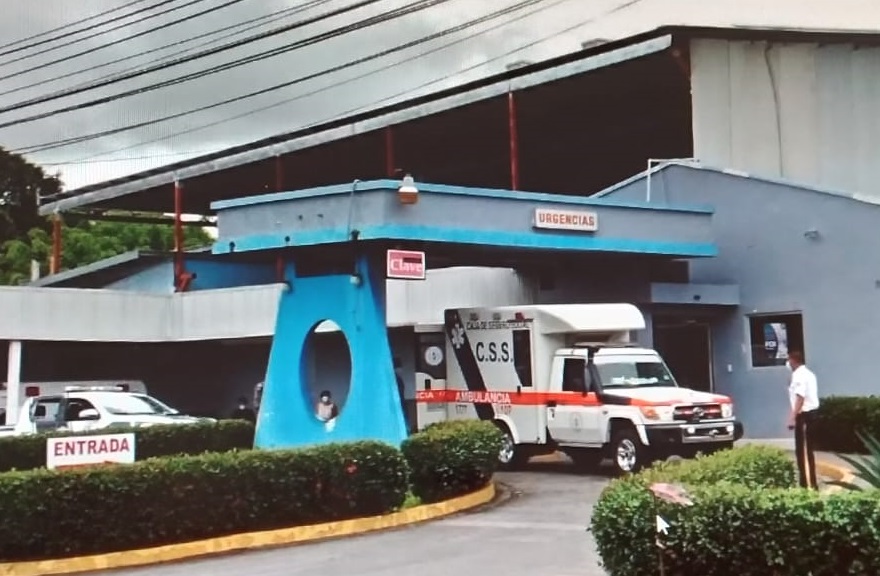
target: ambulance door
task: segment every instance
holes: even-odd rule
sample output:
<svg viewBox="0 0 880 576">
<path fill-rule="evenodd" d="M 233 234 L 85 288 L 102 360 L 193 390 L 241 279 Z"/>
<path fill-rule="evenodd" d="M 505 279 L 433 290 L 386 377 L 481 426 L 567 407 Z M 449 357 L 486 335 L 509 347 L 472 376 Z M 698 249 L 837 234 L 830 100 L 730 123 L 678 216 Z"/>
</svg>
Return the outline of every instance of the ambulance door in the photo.
<svg viewBox="0 0 880 576">
<path fill-rule="evenodd" d="M 566 358 L 556 357 L 554 361 L 551 385 L 551 398 L 547 404 L 547 417 L 548 429 L 554 440 L 561 444 L 571 444 L 575 445 L 584 444 L 588 434 L 585 429 L 584 406 L 575 400 L 587 397 L 586 366 L 586 359 L 579 357 L 570 357 Z"/>
<path fill-rule="evenodd" d="M 415 365 L 415 380 L 417 415 L 417 429 L 421 430 L 431 424 L 447 420 L 446 383 L 446 362 L 445 335 L 441 326 L 435 330 L 427 331 L 416 331 L 415 336 L 416 340 L 415 347 L 416 352 Z"/>
</svg>

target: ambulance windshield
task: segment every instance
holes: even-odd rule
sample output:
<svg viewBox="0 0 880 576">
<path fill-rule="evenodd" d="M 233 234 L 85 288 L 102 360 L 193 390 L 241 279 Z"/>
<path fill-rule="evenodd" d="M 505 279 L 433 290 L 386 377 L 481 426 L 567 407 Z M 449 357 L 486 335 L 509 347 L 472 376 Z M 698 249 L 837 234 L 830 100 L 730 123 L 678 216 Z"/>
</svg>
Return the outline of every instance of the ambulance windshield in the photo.
<svg viewBox="0 0 880 576">
<path fill-rule="evenodd" d="M 673 387 L 678 386 L 672 375 L 664 363 L 654 360 L 616 359 L 611 362 L 597 362 L 596 364 L 601 380 L 602 387 L 606 389 L 614 388 Z"/>
</svg>

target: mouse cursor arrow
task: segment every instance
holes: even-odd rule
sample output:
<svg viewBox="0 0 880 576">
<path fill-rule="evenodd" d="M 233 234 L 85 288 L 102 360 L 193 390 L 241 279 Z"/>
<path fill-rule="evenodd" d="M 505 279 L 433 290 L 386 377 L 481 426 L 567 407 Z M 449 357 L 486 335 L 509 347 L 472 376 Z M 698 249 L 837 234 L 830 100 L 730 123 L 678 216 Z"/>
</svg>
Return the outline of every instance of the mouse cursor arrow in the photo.
<svg viewBox="0 0 880 576">
<path fill-rule="evenodd" d="M 668 530 L 670 526 L 661 516 L 657 515 L 656 518 L 656 529 L 657 533 L 667 534 Z"/>
</svg>

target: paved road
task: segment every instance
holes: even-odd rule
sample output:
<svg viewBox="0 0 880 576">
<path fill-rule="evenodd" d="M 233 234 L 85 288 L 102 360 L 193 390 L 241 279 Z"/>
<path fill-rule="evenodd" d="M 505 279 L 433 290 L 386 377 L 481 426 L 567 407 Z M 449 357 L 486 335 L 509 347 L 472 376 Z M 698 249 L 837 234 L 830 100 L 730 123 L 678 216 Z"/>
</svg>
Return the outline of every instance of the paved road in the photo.
<svg viewBox="0 0 880 576">
<path fill-rule="evenodd" d="M 493 573 L 511 576 L 606 576 L 598 566 L 592 540 L 586 531 L 592 506 L 609 478 L 579 475 L 563 464 L 532 464 L 527 471 L 499 474 L 499 480 L 514 489 L 514 494 L 507 502 L 484 510 L 398 530 L 287 548 L 252 552 L 192 562 L 100 573 L 104 576 L 191 576 L 198 573 L 216 576 L 289 576 L 321 574 L 327 576 L 398 576 L 403 573 L 423 576 L 480 576 Z"/>
</svg>

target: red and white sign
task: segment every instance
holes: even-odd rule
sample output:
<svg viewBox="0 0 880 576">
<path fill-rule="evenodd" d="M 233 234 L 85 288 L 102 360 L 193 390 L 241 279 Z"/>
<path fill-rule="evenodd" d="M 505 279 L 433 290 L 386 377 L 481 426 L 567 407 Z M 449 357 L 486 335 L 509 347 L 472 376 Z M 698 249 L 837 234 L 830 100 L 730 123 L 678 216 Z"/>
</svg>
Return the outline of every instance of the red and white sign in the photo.
<svg viewBox="0 0 880 576">
<path fill-rule="evenodd" d="M 134 433 L 105 435 L 60 437 L 47 439 L 46 463 L 48 469 L 104 464 L 120 464 L 133 463 L 135 459 L 135 437 Z"/>
<path fill-rule="evenodd" d="M 535 210 L 534 221 L 534 227 L 545 229 L 568 230 L 586 232 L 594 232 L 598 230 L 598 216 L 596 212 L 582 211 L 571 211 L 547 209 L 540 208 Z"/>
<path fill-rule="evenodd" d="M 390 249 L 387 253 L 387 278 L 395 279 L 424 280 L 426 276 L 425 253 L 420 251 L 411 251 Z"/>
</svg>

